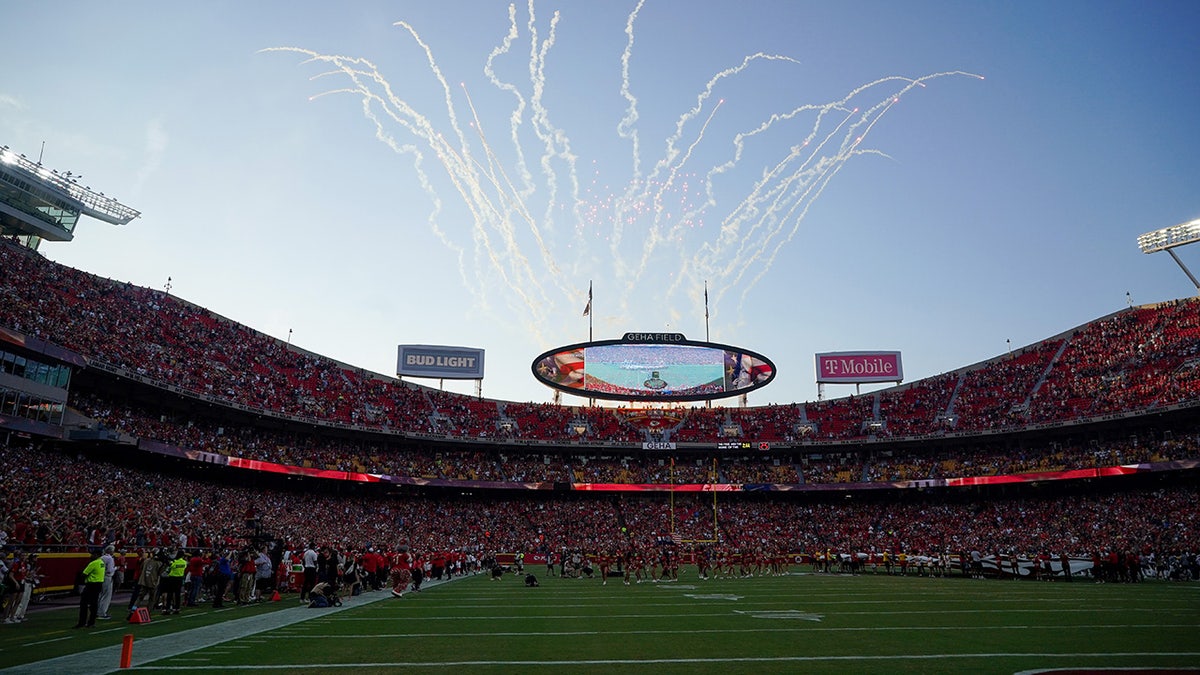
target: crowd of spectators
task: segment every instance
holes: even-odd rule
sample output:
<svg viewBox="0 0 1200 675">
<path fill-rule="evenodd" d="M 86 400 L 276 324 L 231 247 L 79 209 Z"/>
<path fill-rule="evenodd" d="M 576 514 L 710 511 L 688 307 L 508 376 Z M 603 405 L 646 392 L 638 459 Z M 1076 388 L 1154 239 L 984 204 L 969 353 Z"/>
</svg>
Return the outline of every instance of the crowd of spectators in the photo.
<svg viewBox="0 0 1200 675">
<path fill-rule="evenodd" d="M 805 462 L 801 469 L 805 483 L 888 482 L 944 478 L 992 476 L 1064 471 L 1172 461 L 1200 459 L 1200 436 L 1193 432 L 1161 441 L 1135 436 L 1123 440 L 1067 445 L 1052 442 L 1040 446 L 1014 448 L 1002 445 L 989 445 L 965 450 L 961 447 L 898 452 L 847 452 L 823 456 L 822 460 Z"/>
<path fill-rule="evenodd" d="M 676 429 L 671 430 L 671 438 L 678 442 L 697 442 L 710 441 L 727 437 L 726 431 L 732 424 L 730 417 L 730 410 L 725 408 L 703 408 L 697 407 L 688 411 L 684 420 Z"/>
<path fill-rule="evenodd" d="M 683 539 L 712 540 L 715 527 L 721 541 L 728 546 L 808 552 L 827 549 L 858 552 L 887 551 L 919 552 L 977 550 L 989 553 L 1067 552 L 1075 557 L 1108 550 L 1195 552 L 1200 546 L 1200 515 L 1194 507 L 1196 489 L 1167 489 L 1114 495 L 1044 497 L 972 502 L 858 503 L 799 504 L 759 500 L 719 500 L 715 516 L 711 496 L 675 496 L 674 529 Z M 671 510 L 661 499 L 623 499 L 622 515 L 642 544 L 649 545 L 668 526 Z"/>
<path fill-rule="evenodd" d="M 0 527 L 9 550 L 82 551 L 111 544 L 123 550 L 160 546 L 211 549 L 237 548 L 245 544 L 245 513 L 255 512 L 258 523 L 292 551 L 311 541 L 350 551 L 411 545 L 422 550 L 489 551 L 545 551 L 563 548 L 611 551 L 658 546 L 669 533 L 690 540 L 718 540 L 727 547 L 805 552 L 830 548 L 842 551 L 979 551 L 1004 554 L 1049 551 L 1086 555 L 1097 551 L 1128 550 L 1166 555 L 1200 551 L 1200 512 L 1194 507 L 1200 494 L 1194 486 L 1100 494 L 957 500 L 924 496 L 916 500 L 799 502 L 708 494 L 607 497 L 553 494 L 469 496 L 342 496 L 299 489 L 279 490 L 245 487 L 145 470 L 33 447 L 3 447 L 6 461 L 0 472 L 0 496 L 4 517 Z"/>
<path fill-rule="evenodd" d="M 805 405 L 807 419 L 816 425 L 816 438 L 833 440 L 868 436 L 863 429 L 864 422 L 876 419 L 874 411 L 877 395 L 865 395 L 863 396 L 851 396 L 845 399 L 825 400 Z"/>
<path fill-rule="evenodd" d="M 944 422 L 958 378 L 955 374 L 943 374 L 923 379 L 903 387 L 879 392 L 880 404 L 880 420 L 886 420 L 886 435 L 893 437 L 906 437 L 929 433 L 933 429 L 948 427 Z"/>
<path fill-rule="evenodd" d="M 1022 425 L 1024 418 L 1024 405 L 1038 380 L 1047 372 L 1052 360 L 1062 345 L 1061 340 L 1049 340 L 1006 358 L 997 360 L 988 367 L 971 370 L 963 374 L 952 404 L 952 414 L 956 417 L 955 430 L 981 430 Z"/>
<path fill-rule="evenodd" d="M 440 391 L 354 368 L 297 348 L 162 292 L 95 276 L 50 261 L 34 252 L 4 241 L 0 248 L 0 325 L 56 343 L 104 365 L 212 400 L 305 420 L 452 439 L 542 441 L 560 443 L 636 443 L 652 440 L 711 442 L 733 437 L 768 442 L 843 440 L 883 436 L 908 437 L 956 431 L 981 431 L 1019 427 L 1033 423 L 1147 409 L 1200 397 L 1200 300 L 1192 299 L 1130 309 L 1083 326 L 1066 337 L 1051 339 L 972 367 L 881 392 L 826 401 L 747 408 L 693 408 L 671 429 L 638 428 L 612 408 L 494 401 Z"/>
<path fill-rule="evenodd" d="M 229 548 L 245 544 L 244 514 L 254 510 L 263 528 L 282 540 L 292 549 L 314 541 L 357 550 L 417 541 L 423 549 L 531 550 L 548 537 L 567 546 L 585 546 L 603 529 L 610 535 L 619 531 L 610 502 L 601 499 L 584 501 L 538 499 L 416 496 L 400 498 L 344 497 L 301 491 L 271 491 L 210 482 L 100 462 L 35 448 L 15 446 L 4 448 L 6 463 L 0 473 L 0 498 L 5 516 L 0 528 L 8 534 L 8 543 L 49 550 L 85 551 L 89 546 L 117 543 L 127 547 Z"/>
<path fill-rule="evenodd" d="M 1117 412 L 1195 399 L 1200 392 L 1200 313 L 1193 300 L 1168 303 L 1156 308 L 1135 308 L 1107 319 L 1085 325 L 1073 334 L 1056 365 L 1032 400 L 1030 415 L 1033 421 L 1058 420 Z"/>
<path fill-rule="evenodd" d="M 480 446 L 473 450 L 443 448 L 427 443 L 410 444 L 394 438 L 380 443 L 377 436 L 319 433 L 320 428 L 291 431 L 246 425 L 110 399 L 96 394 L 72 393 L 71 406 L 107 429 L 191 451 L 196 450 L 293 466 L 404 477 L 472 481 L 607 483 L 630 484 L 735 483 L 823 484 L 896 481 L 1061 471 L 1200 458 L 1200 429 L 1181 425 L 1164 439 L 1151 433 L 1071 444 L 1044 441 L 1038 444 L 947 444 L 900 451 L 846 447 L 834 452 L 793 450 L 750 454 L 716 450 L 706 453 L 653 451 L 599 453 L 582 447 L 547 454 L 538 448 Z"/>
</svg>

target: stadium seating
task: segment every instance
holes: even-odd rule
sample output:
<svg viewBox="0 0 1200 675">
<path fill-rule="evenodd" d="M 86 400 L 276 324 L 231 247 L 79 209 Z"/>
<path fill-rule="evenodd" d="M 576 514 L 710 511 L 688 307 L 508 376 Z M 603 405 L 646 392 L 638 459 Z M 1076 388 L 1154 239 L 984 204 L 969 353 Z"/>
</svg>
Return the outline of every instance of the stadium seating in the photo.
<svg viewBox="0 0 1200 675">
<path fill-rule="evenodd" d="M 625 422 L 609 408 L 503 402 L 446 393 L 358 369 L 303 351 L 162 292 L 102 278 L 54 263 L 34 252 L 6 243 L 0 245 L 0 271 L 5 302 L 0 304 L 0 325 L 53 342 L 84 355 L 99 367 L 107 367 L 218 402 L 306 420 L 454 439 L 641 443 L 650 433 Z M 1200 398 L 1200 301 L 1191 299 L 1122 311 L 1059 336 L 977 365 L 876 393 L 826 401 L 748 408 L 694 408 L 675 429 L 662 430 L 675 442 L 716 442 L 731 437 L 775 443 L 928 436 L 954 431 L 985 432 L 1122 412 L 1152 411 L 1157 407 Z"/>
</svg>

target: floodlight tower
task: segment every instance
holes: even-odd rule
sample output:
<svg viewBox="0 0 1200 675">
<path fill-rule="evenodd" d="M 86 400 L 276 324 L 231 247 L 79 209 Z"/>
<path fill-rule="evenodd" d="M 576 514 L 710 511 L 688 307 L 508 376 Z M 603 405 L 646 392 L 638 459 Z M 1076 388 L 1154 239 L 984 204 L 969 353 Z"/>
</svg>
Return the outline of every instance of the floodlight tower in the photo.
<svg viewBox="0 0 1200 675">
<path fill-rule="evenodd" d="M 1174 248 L 1200 241 L 1200 217 L 1187 222 L 1140 235 L 1138 239 L 1138 244 L 1143 253 L 1148 254 L 1166 250 L 1191 281 L 1200 295 L 1200 283 L 1173 250 Z"/>
<path fill-rule="evenodd" d="M 0 146 L 0 237 L 16 237 L 27 247 L 36 249 L 41 240 L 70 241 L 81 214 L 116 225 L 124 225 L 140 215 L 138 211 L 123 205 L 112 198 L 79 185 L 80 175 L 50 169 L 13 151 L 7 146 Z"/>
</svg>

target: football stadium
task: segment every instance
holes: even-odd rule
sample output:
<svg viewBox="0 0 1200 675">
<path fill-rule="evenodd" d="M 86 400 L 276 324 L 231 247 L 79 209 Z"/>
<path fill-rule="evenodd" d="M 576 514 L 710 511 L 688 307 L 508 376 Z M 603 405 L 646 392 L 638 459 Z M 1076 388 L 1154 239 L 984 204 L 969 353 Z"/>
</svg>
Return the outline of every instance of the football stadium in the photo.
<svg viewBox="0 0 1200 675">
<path fill-rule="evenodd" d="M 492 325 L 462 337 L 479 348 L 386 338 L 394 372 L 379 372 L 260 329 L 268 317 L 237 321 L 229 308 L 162 287 L 123 281 L 55 257 L 90 228 L 136 230 L 150 218 L 24 149 L 0 147 L 0 528 L 0 673 L 149 672 L 892 673 L 1199 672 L 1200 655 L 1200 296 L 1122 304 L 953 368 L 906 378 L 904 352 L 893 350 L 772 350 L 773 341 L 732 337 L 779 332 L 771 316 L 748 319 L 753 330 L 712 340 L 708 324 L 728 287 L 752 297 L 739 272 L 720 286 L 684 274 L 754 261 L 763 272 L 832 179 L 900 97 L 967 72 L 876 80 L 816 110 L 814 132 L 791 149 L 821 146 L 786 175 L 767 169 L 724 222 L 750 223 L 739 244 L 708 243 L 711 268 L 690 261 L 646 302 L 689 308 L 706 335 L 606 315 L 602 336 L 592 334 L 600 298 L 584 275 L 558 300 L 589 333 L 555 331 L 535 296 L 553 294 L 533 262 L 499 283 L 501 249 L 541 252 L 570 269 L 550 242 L 555 197 L 534 207 L 538 190 L 578 180 L 565 135 L 551 126 L 537 96 L 528 99 L 541 152 L 571 168 L 549 178 L 513 169 L 485 137 L 474 99 L 451 90 L 416 28 L 397 23 L 410 36 L 478 139 L 450 141 L 396 95 L 373 63 L 291 47 L 262 50 L 306 59 L 349 81 L 385 145 L 415 158 L 413 182 L 435 195 L 422 161 L 446 174 L 473 221 L 476 262 L 408 284 L 453 286 L 472 264 L 494 274 L 460 279 L 530 311 L 512 323 L 528 334 L 517 364 L 491 346 L 508 329 Z M 714 88 L 754 61 L 794 61 L 759 52 L 709 81 L 653 178 L 617 200 L 615 212 L 655 214 L 718 114 Z M 1127 236 L 1129 257 L 1147 255 L 1200 288 L 1181 251 L 1200 240 L 1200 219 Z M 534 33 L 528 72 L 539 87 L 557 23 L 539 24 L 532 2 L 486 64 L 495 89 L 516 93 L 490 69 L 522 30 Z M 805 402 L 759 403 L 803 362 L 812 366 L 817 395 Z M 650 276 L 665 262 L 658 214 L 644 239 L 614 230 L 611 256 L 624 235 Z M 515 391 L 513 371 L 545 392 L 541 402 L 484 393 L 485 376 L 490 391 Z M 633 139 L 636 105 L 625 73 L 620 140 Z M 882 84 L 897 86 L 861 112 L 853 98 Z M 390 115 L 429 156 L 382 131 Z M 627 18 L 625 60 L 632 54 L 640 2 Z M 517 221 L 529 223 L 538 245 L 510 234 Z M 345 336 L 373 331 L 372 326 L 338 326 Z M 688 223 L 709 207 L 682 205 Z M 305 260 L 305 275 L 336 274 Z M 460 243 L 429 218 L 452 248 Z M 219 220 L 220 195 L 206 205 Z"/>
<path fill-rule="evenodd" d="M 147 670 L 466 667 L 488 670 L 778 670 L 1019 671 L 1048 666 L 1178 667 L 1197 663 L 1200 433 L 1200 309 L 1197 298 L 1124 309 L 975 365 L 866 394 L 793 405 L 732 406 L 530 404 L 457 394 L 357 369 L 268 336 L 163 291 L 117 282 L 52 262 L 26 245 L 37 232 L 13 216 L 0 252 L 5 300 L 1 309 L 7 565 L 6 620 L 23 630 L 0 633 L 0 663 L 31 672 L 113 668 L 123 660 Z M 81 581 L 90 561 L 102 561 L 100 582 Z M 26 182 L 29 197 L 55 190 Z M 77 215 L 85 210 L 74 198 L 62 202 Z M 635 353 L 656 346 L 639 335 Z"/>
</svg>

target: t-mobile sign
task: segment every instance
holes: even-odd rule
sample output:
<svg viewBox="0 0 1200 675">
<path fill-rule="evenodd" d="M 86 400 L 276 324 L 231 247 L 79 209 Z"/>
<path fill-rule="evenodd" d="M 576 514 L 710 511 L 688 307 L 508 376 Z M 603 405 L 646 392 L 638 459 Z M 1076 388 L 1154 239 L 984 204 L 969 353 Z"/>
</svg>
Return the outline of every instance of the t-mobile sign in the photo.
<svg viewBox="0 0 1200 675">
<path fill-rule="evenodd" d="M 873 351 L 871 352 L 837 352 L 819 353 L 815 355 L 817 379 L 817 383 L 852 383 L 899 382 L 903 380 L 901 353 L 897 351 Z"/>
</svg>

